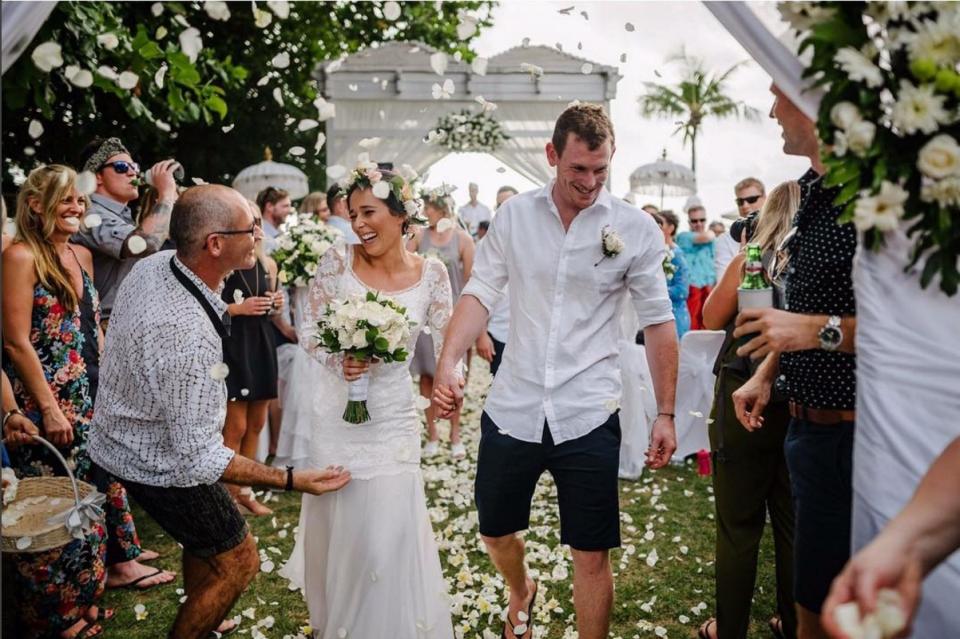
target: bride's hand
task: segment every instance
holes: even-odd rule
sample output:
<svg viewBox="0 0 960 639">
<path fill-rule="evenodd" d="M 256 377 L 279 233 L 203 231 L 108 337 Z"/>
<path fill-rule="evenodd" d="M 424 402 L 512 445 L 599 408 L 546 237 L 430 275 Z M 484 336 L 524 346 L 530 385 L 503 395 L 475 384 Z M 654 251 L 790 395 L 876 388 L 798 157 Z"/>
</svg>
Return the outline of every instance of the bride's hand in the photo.
<svg viewBox="0 0 960 639">
<path fill-rule="evenodd" d="M 463 377 L 453 370 L 443 370 L 438 368 L 434 381 L 432 402 L 434 406 L 438 411 L 438 418 L 447 419 L 458 411 L 463 401 L 463 388 L 465 384 Z"/>
<path fill-rule="evenodd" d="M 370 366 L 370 362 L 365 360 L 358 360 L 349 355 L 344 358 L 343 365 L 343 371 L 345 380 L 349 382 L 357 380 L 365 373 L 369 371 Z"/>
</svg>

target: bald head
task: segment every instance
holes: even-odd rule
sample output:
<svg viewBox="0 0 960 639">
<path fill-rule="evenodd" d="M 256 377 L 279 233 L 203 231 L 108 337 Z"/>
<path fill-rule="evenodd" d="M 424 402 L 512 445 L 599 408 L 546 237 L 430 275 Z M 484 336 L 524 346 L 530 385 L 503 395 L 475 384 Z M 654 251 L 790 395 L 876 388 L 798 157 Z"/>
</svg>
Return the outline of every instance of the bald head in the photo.
<svg viewBox="0 0 960 639">
<path fill-rule="evenodd" d="M 249 215 L 247 202 L 240 193 L 233 189 L 222 185 L 207 184 L 189 188 L 180 195 L 173 209 L 170 226 L 170 236 L 182 257 L 195 257 L 202 249 L 210 233 L 241 226 Z"/>
</svg>

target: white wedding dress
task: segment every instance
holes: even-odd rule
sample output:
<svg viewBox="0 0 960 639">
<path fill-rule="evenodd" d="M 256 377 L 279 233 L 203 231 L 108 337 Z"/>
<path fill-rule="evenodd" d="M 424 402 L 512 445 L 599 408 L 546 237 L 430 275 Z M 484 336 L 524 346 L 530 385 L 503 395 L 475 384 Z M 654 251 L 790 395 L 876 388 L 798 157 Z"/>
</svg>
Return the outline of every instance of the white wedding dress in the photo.
<svg viewBox="0 0 960 639">
<path fill-rule="evenodd" d="M 339 491 L 319 496 L 304 495 L 295 549 L 280 573 L 303 589 L 316 639 L 453 639 L 449 601 L 427 509 L 420 464 L 420 424 L 408 362 L 372 365 L 367 403 L 371 421 L 357 425 L 345 423 L 341 417 L 347 401 L 347 387 L 340 368 L 341 358 L 316 348 L 311 329 L 331 301 L 369 292 L 352 270 L 353 247 L 338 244 L 323 256 L 304 311 L 305 324 L 298 328 L 301 343 L 323 364 L 314 393 L 317 419 L 309 442 L 311 467 L 342 465 L 352 473 L 352 481 Z M 419 283 L 407 289 L 384 294 L 404 306 L 414 323 L 406 349 L 411 353 L 422 330 L 431 330 L 437 355 L 452 308 L 451 286 L 443 263 L 427 257 Z"/>
</svg>

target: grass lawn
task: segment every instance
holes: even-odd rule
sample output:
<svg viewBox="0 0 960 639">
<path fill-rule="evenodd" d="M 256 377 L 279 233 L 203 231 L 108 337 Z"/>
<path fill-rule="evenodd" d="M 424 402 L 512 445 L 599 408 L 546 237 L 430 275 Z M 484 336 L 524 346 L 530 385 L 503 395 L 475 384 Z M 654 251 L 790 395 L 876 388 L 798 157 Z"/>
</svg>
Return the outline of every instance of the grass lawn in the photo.
<svg viewBox="0 0 960 639">
<path fill-rule="evenodd" d="M 638 482 L 620 482 L 623 547 L 612 553 L 617 591 L 610 636 L 624 639 L 650 637 L 693 637 L 700 622 L 712 615 L 714 532 L 712 493 L 709 477 L 699 477 L 693 464 L 646 473 Z M 487 639 L 500 636 L 499 614 L 505 601 L 502 583 L 482 550 L 472 503 L 472 485 L 482 399 L 490 379 L 486 364 L 476 359 L 468 388 L 468 401 L 464 415 L 464 437 L 470 455 L 457 465 L 449 461 L 448 448 L 423 464 L 430 511 L 439 544 L 458 636 Z M 300 593 L 289 590 L 287 581 L 276 573 L 291 551 L 299 514 L 299 496 L 280 493 L 269 499 L 276 516 L 249 520 L 261 552 L 262 570 L 232 611 L 242 619 L 241 636 L 278 638 L 294 637 L 307 630 L 308 613 Z M 568 549 L 559 545 L 559 528 L 553 484 L 545 474 L 534 501 L 531 529 L 527 534 L 528 564 L 541 585 L 536 616 L 538 637 L 575 638 L 571 581 L 572 568 Z M 153 639 L 164 637 L 182 594 L 180 579 L 175 584 L 144 592 L 108 591 L 103 604 L 117 609 L 117 616 L 106 624 L 104 638 Z M 765 623 L 775 609 L 772 541 L 767 533 L 762 546 L 751 639 L 771 637 Z M 140 510 L 135 511 L 143 545 L 164 555 L 157 565 L 177 571 L 180 549 Z M 137 621 L 136 604 L 144 604 L 146 616 Z"/>
</svg>

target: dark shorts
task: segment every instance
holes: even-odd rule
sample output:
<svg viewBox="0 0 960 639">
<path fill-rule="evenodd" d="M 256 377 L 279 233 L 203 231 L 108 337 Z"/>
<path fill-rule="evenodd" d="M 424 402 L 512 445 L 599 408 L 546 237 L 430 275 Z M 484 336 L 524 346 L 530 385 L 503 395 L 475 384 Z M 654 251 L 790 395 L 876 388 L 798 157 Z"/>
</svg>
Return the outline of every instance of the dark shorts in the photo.
<svg viewBox="0 0 960 639">
<path fill-rule="evenodd" d="M 181 544 L 185 552 L 196 557 L 205 558 L 220 554 L 235 548 L 244 540 L 249 530 L 233 499 L 221 484 L 201 485 L 186 488 L 176 487 L 157 487 L 121 479 L 128 492 L 153 519 L 172 537 Z"/>
<path fill-rule="evenodd" d="M 494 348 L 494 352 L 490 367 L 491 375 L 495 376 L 501 364 L 505 343 L 496 340 L 493 336 L 488 333 Z"/>
<path fill-rule="evenodd" d="M 620 546 L 618 472 L 621 435 L 619 417 L 616 412 L 603 424 L 585 436 L 558 444 L 554 443 L 546 423 L 541 444 L 522 441 L 502 433 L 487 414 L 483 412 L 475 492 L 481 534 L 490 537 L 500 537 L 528 528 L 532 498 L 541 474 L 546 470 L 553 476 L 557 488 L 561 527 L 560 542 L 578 550 L 605 550 Z"/>
<path fill-rule="evenodd" d="M 854 431 L 854 422 L 847 422 L 831 425 L 822 425 L 794 418 L 790 422 L 784 448 L 795 505 L 795 601 L 806 609 L 819 613 L 833 580 L 841 571 L 850 557 L 852 502 L 852 466 Z"/>
</svg>

